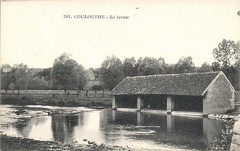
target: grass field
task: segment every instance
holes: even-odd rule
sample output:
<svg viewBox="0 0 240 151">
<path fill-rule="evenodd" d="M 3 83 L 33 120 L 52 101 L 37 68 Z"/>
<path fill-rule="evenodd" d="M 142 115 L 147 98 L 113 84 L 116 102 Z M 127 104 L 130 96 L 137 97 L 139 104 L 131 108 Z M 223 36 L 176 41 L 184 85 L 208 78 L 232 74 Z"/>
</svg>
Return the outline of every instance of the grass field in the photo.
<svg viewBox="0 0 240 151">
<path fill-rule="evenodd" d="M 81 93 L 76 93 L 78 92 L 73 90 L 69 91 L 69 93 L 65 94 L 64 95 L 63 90 L 28 90 L 28 92 L 21 90 L 19 95 L 16 91 L 15 94 L 8 92 L 8 94 L 4 93 L 1 93 L 1 104 L 23 105 L 42 105 L 63 106 L 76 106 L 97 107 L 101 107 L 106 108 L 111 107 L 111 96 L 108 95 L 110 91 L 81 91 Z"/>
<path fill-rule="evenodd" d="M 27 94 L 25 93 L 32 94 L 64 94 L 64 90 L 26 90 L 28 91 L 24 90 L 20 90 L 19 93 L 22 94 Z M 94 95 L 96 94 L 101 95 L 103 92 L 105 96 L 106 95 L 107 95 L 111 92 L 109 91 L 92 91 L 82 90 L 79 92 L 76 90 L 68 90 L 67 93 L 69 92 L 69 94 L 73 94 L 73 95 L 78 93 L 81 94 L 79 93 L 84 94 L 86 94 L 86 92 L 90 95 Z M 7 93 L 9 94 L 13 94 L 13 90 L 8 90 Z M 1 94 L 6 94 L 5 90 L 1 90 Z M 16 90 L 14 90 L 14 94 L 16 94 L 19 92 Z"/>
</svg>

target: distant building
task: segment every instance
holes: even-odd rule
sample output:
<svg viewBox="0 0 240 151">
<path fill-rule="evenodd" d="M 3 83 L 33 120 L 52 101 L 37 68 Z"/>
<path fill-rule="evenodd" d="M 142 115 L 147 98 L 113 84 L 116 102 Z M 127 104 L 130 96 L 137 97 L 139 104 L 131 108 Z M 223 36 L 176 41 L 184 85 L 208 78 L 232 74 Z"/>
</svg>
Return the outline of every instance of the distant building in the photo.
<svg viewBox="0 0 240 151">
<path fill-rule="evenodd" d="M 100 86 L 101 84 L 99 80 L 94 80 L 90 81 L 87 81 L 86 85 L 85 83 L 84 89 L 91 90 L 93 89 L 91 88 L 95 85 Z"/>
<path fill-rule="evenodd" d="M 85 75 L 88 81 L 93 80 L 95 80 L 95 76 L 92 70 L 89 69 L 85 71 Z"/>
<path fill-rule="evenodd" d="M 173 74 L 151 75 L 147 76 L 143 76 L 127 77 L 114 88 L 110 93 L 113 97 L 112 104 L 113 108 L 135 108 L 139 110 L 144 109 L 164 110 L 168 112 L 176 111 L 199 112 L 203 114 L 218 113 L 224 113 L 229 110 L 234 108 L 234 99 L 235 91 L 233 87 L 223 72 L 207 72 L 203 73 L 195 73 Z"/>
<path fill-rule="evenodd" d="M 95 85 L 100 86 L 101 85 L 100 81 L 95 78 L 95 75 L 92 70 L 88 69 L 87 71 L 86 69 L 85 75 L 87 79 L 87 81 L 84 87 L 84 89 L 91 90 L 92 90 L 92 88 L 94 85 L 97 86 Z"/>
</svg>

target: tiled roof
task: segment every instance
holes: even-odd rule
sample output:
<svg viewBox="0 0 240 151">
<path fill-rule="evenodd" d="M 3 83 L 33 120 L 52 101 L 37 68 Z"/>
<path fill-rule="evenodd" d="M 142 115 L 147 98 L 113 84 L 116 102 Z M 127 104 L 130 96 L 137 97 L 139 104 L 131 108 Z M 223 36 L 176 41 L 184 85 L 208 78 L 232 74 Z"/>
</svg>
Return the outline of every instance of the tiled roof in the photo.
<svg viewBox="0 0 240 151">
<path fill-rule="evenodd" d="M 110 93 L 110 95 L 124 95 L 145 94 L 156 94 L 177 95 L 190 95 L 201 96 L 204 91 L 213 80 L 219 73 L 220 72 L 208 72 L 204 73 L 195 73 L 173 74 L 167 74 L 155 75 L 143 76 L 127 77 L 114 88 Z"/>
</svg>

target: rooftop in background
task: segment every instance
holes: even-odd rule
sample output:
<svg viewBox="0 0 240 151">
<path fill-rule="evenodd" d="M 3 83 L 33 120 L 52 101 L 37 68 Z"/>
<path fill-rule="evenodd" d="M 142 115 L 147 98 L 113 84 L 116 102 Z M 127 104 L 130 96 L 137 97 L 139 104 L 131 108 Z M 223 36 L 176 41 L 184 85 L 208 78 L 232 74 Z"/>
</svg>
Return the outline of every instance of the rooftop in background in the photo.
<svg viewBox="0 0 240 151">
<path fill-rule="evenodd" d="M 126 78 L 121 82 L 112 90 L 110 94 L 113 95 L 123 95 L 144 94 L 155 94 L 176 95 L 187 95 L 202 96 L 203 93 L 209 85 L 220 72 L 206 72 L 204 73 L 194 73 L 172 74 L 166 74 L 156 75 L 142 76 L 128 77 Z"/>
</svg>

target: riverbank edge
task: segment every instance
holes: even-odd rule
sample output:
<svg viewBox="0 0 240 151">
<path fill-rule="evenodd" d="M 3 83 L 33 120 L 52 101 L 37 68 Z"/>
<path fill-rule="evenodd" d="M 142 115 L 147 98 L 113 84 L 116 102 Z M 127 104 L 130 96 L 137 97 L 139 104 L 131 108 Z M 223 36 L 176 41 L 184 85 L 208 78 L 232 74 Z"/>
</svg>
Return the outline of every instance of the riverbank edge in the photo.
<svg viewBox="0 0 240 151">
<path fill-rule="evenodd" d="M 236 122 L 234 124 L 233 129 L 233 133 L 232 140 L 230 148 L 230 151 L 239 151 L 240 149 L 240 114 L 235 118 Z"/>
<path fill-rule="evenodd" d="M 10 151 L 8 150 L 15 151 L 30 151 L 34 150 L 45 151 L 53 151 L 66 150 L 77 151 L 81 150 L 90 151 L 96 151 L 94 150 L 103 151 L 107 150 L 110 151 L 126 151 L 130 150 L 129 148 L 125 148 L 120 146 L 113 146 L 102 144 L 99 145 L 93 142 L 92 142 L 88 144 L 79 144 L 76 142 L 67 143 L 63 143 L 56 141 L 45 141 L 37 140 L 26 138 L 10 136 L 4 134 L 0 134 L 0 147 L 2 151 Z"/>
<path fill-rule="evenodd" d="M 43 97 L 43 96 L 39 98 L 40 97 L 30 97 L 19 95 L 12 95 L 10 96 L 1 96 L 1 99 L 0 104 L 3 105 L 36 105 L 51 106 L 70 107 L 85 107 L 97 109 L 110 108 L 112 107 L 111 97 L 96 97 L 82 98 L 67 96 L 63 96 L 55 98 L 51 97 Z"/>
</svg>

